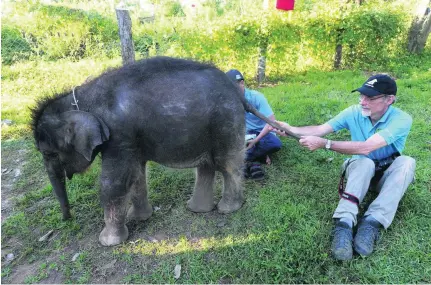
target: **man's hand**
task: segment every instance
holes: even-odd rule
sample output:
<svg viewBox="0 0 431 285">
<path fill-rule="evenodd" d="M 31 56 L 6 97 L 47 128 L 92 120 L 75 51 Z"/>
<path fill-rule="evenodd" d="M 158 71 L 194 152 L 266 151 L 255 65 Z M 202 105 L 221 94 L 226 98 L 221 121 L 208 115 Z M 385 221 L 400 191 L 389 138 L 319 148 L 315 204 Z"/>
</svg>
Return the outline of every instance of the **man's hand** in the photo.
<svg viewBox="0 0 431 285">
<path fill-rule="evenodd" d="M 301 138 L 299 141 L 300 144 L 305 147 L 312 151 L 313 151 L 320 148 L 324 148 L 326 144 L 326 139 L 315 136 L 301 136 Z"/>
<path fill-rule="evenodd" d="M 254 139 L 247 141 L 247 145 L 246 150 L 248 150 L 255 146 L 258 142 L 258 141 L 256 138 Z"/>
<path fill-rule="evenodd" d="M 268 127 L 271 132 L 273 131 L 277 133 L 278 135 L 282 136 L 286 136 L 286 137 L 290 135 L 281 130 L 275 128 L 269 125 L 268 126 Z M 284 128 L 289 130 L 290 126 L 288 123 L 279 121 L 276 121 L 280 126 Z"/>
</svg>

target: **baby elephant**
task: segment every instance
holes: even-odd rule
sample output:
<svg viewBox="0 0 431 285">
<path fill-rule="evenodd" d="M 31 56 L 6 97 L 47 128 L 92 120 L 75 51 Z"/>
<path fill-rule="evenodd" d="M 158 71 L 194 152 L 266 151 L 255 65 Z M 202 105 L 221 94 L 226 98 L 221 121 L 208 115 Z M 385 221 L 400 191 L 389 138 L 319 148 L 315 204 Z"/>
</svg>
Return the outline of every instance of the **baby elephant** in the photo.
<svg viewBox="0 0 431 285">
<path fill-rule="evenodd" d="M 99 237 L 101 244 L 107 246 L 119 244 L 128 238 L 128 230 L 125 224 L 126 218 L 141 220 L 147 220 L 152 214 L 152 208 L 147 197 L 145 170 L 147 161 L 153 161 L 169 167 L 180 168 L 197 168 L 196 181 L 193 194 L 186 206 L 193 212 L 208 212 L 214 208 L 213 193 L 213 183 L 216 171 L 223 173 L 224 185 L 222 197 L 217 206 L 219 213 L 229 213 L 239 209 L 244 201 L 240 169 L 243 161 L 245 128 L 244 111 L 256 112 L 246 102 L 235 85 L 228 79 L 224 73 L 213 66 L 192 61 L 165 57 L 155 57 L 109 71 L 73 90 L 40 100 L 32 112 L 32 127 L 37 148 L 43 155 L 44 163 L 55 193 L 60 203 L 64 220 L 71 217 L 65 185 L 65 177 L 72 178 L 73 174 L 82 172 L 91 164 L 98 153 L 102 153 L 101 202 L 103 206 L 105 226 Z"/>
</svg>

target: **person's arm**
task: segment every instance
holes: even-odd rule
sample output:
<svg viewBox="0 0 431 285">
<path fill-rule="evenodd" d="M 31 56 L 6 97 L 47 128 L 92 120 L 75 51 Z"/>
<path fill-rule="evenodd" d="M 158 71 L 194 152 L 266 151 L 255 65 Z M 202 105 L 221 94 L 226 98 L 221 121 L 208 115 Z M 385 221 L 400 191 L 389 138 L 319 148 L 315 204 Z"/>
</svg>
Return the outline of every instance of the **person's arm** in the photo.
<svg viewBox="0 0 431 285">
<path fill-rule="evenodd" d="M 367 155 L 371 152 L 387 145 L 387 143 L 381 135 L 377 133 L 372 136 L 364 142 L 354 141 L 331 141 L 331 145 L 330 149 L 339 153 L 352 155 L 356 154 L 363 155 Z M 299 141 L 302 146 L 306 147 L 310 150 L 313 151 L 320 148 L 325 148 L 326 144 L 328 140 L 326 139 L 315 136 L 302 136 Z"/>
<path fill-rule="evenodd" d="M 333 132 L 334 131 L 332 127 L 327 123 L 321 125 L 315 126 L 308 126 L 298 127 L 290 126 L 288 123 L 284 122 L 277 121 L 280 125 L 288 130 L 294 134 L 298 136 L 316 136 L 321 137 Z M 270 126 L 268 126 L 269 131 L 276 131 L 279 135 L 283 136 L 287 136 L 289 135 L 284 132 L 276 129 Z"/>
<path fill-rule="evenodd" d="M 266 124 L 264 128 L 262 130 L 257 137 L 247 142 L 247 146 L 246 150 L 250 149 L 256 144 L 266 135 L 270 132 L 271 132 L 270 125 Z M 275 120 L 275 116 L 273 115 L 269 115 L 268 118 L 273 121 Z"/>
</svg>

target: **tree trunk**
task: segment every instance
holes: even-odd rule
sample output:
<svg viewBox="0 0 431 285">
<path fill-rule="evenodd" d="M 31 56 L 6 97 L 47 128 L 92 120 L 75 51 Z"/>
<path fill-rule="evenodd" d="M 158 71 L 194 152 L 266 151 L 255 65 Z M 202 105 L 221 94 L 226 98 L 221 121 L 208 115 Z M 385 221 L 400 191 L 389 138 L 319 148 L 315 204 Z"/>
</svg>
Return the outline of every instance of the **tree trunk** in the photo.
<svg viewBox="0 0 431 285">
<path fill-rule="evenodd" d="M 341 65 L 343 48 L 342 42 L 344 31 L 344 29 L 340 28 L 337 31 L 337 33 L 336 46 L 334 59 L 333 66 L 335 70 L 340 69 Z M 350 3 L 350 0 L 340 0 L 340 8 L 343 12 L 346 8 L 346 3 Z M 358 6 L 362 5 L 362 4 L 364 0 L 353 0 L 356 5 Z"/>
<path fill-rule="evenodd" d="M 256 77 L 258 85 L 261 85 L 265 79 L 266 60 L 266 55 L 265 57 L 266 51 L 266 49 L 260 47 L 259 52 L 258 67 L 257 71 L 257 75 Z"/>
<path fill-rule="evenodd" d="M 132 25 L 130 16 L 129 11 L 125 9 L 117 8 L 116 13 L 118 22 L 120 41 L 121 41 L 122 59 L 123 65 L 135 62 L 135 56 L 134 47 L 131 28 Z"/>
<path fill-rule="evenodd" d="M 340 67 L 341 66 L 342 52 L 343 47 L 342 44 L 337 44 L 336 49 L 335 57 L 334 62 L 334 69 L 338 70 Z"/>
<path fill-rule="evenodd" d="M 259 50 L 259 54 L 257 70 L 256 77 L 255 77 L 258 84 L 259 85 L 261 85 L 265 79 L 266 61 L 267 48 L 268 44 L 267 45 L 268 40 L 268 36 L 265 32 L 262 36 L 265 37 L 260 44 Z M 269 8 L 269 0 L 263 0 L 262 6 L 262 10 L 266 13 L 263 16 L 263 23 L 260 25 L 266 26 L 267 24 L 267 19 L 268 15 L 267 12 Z"/>
<path fill-rule="evenodd" d="M 426 44 L 429 35 L 431 31 L 431 16 L 430 9 L 429 5 L 431 4 L 431 0 L 423 0 L 419 9 L 418 8 L 418 13 L 414 18 L 411 25 L 409 33 L 408 40 L 407 48 L 410 53 L 414 53 L 418 54 L 422 52 Z"/>
</svg>

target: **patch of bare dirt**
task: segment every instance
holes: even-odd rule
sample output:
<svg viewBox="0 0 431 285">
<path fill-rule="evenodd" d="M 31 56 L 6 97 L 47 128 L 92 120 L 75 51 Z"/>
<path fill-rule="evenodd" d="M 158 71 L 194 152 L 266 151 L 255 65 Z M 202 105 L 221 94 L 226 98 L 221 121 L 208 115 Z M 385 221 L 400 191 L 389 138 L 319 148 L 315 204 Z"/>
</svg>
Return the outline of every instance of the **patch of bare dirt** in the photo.
<svg viewBox="0 0 431 285">
<path fill-rule="evenodd" d="M 32 264 L 24 264 L 20 266 L 19 265 L 19 270 L 14 270 L 11 274 L 7 279 L 12 284 L 24 284 L 26 280 L 27 276 L 36 275 L 40 265 L 39 263 L 34 263 Z"/>
<path fill-rule="evenodd" d="M 20 178 L 23 172 L 23 169 L 26 163 L 25 159 L 28 152 L 26 149 L 22 149 L 14 152 L 7 152 L 6 155 L 4 150 L 2 151 L 1 172 L 1 221 L 3 222 L 6 218 L 10 216 L 14 205 L 13 198 L 18 196 L 13 192 L 14 186 Z"/>
<path fill-rule="evenodd" d="M 14 186 L 17 182 L 22 172 L 25 163 L 26 150 L 15 151 L 9 151 L 2 148 L 1 167 L 1 222 L 3 223 L 11 214 L 13 210 L 14 204 L 13 198 L 17 195 L 13 192 Z M 23 245 L 15 239 L 11 239 L 6 243 L 2 243 L 2 268 L 13 261 L 16 257 L 17 253 L 15 249 Z M 24 266 L 17 272 L 11 272 L 9 277 L 8 275 L 6 279 L 13 280 L 14 283 L 24 283 L 24 276 L 26 276 L 37 270 L 34 264 Z"/>
<path fill-rule="evenodd" d="M 64 263 L 72 267 L 71 263 L 78 262 L 79 255 L 85 253 L 91 255 L 91 268 L 87 269 L 90 274 L 89 279 L 90 283 L 99 283 L 103 284 L 112 283 L 121 283 L 125 276 L 131 273 L 128 264 L 112 257 L 112 248 L 104 248 L 98 243 L 98 234 L 91 234 L 69 243 L 61 250 L 52 251 L 48 256 L 20 259 L 26 246 L 18 238 L 12 237 L 2 241 L 1 259 L 2 269 L 9 266 L 8 270 L 3 272 L 2 284 L 23 284 L 27 282 L 32 282 L 46 284 L 58 284 L 78 280 L 80 272 L 74 273 L 68 277 L 64 275 Z M 25 193 L 25 185 L 37 183 L 41 188 L 48 183 L 45 173 L 32 173 L 32 177 L 22 183 L 27 171 L 25 168 L 31 154 L 31 145 L 24 143 L 6 143 L 2 145 L 1 168 L 1 218 L 2 224 L 14 213 L 15 201 Z M 58 242 L 58 230 L 54 230 L 45 242 L 50 243 Z M 36 237 L 42 237 L 45 233 L 36 228 L 32 230 Z M 46 199 L 36 202 L 32 207 L 39 207 Z M 54 264 L 58 265 L 50 268 Z M 32 211 L 29 207 L 28 212 Z"/>
</svg>

